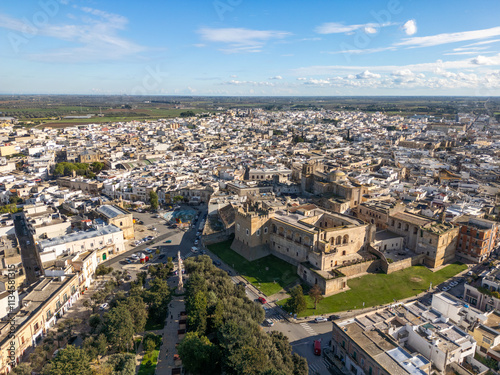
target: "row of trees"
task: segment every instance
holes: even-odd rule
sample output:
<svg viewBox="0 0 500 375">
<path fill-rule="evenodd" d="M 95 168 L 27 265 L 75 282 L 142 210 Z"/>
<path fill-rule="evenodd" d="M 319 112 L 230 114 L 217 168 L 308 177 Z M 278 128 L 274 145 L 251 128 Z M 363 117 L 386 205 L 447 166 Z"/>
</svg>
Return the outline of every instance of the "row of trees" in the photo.
<svg viewBox="0 0 500 375">
<path fill-rule="evenodd" d="M 57 176 L 72 176 L 74 170 L 77 175 L 86 176 L 90 178 L 95 178 L 96 174 L 100 172 L 105 166 L 103 162 L 82 163 L 61 162 L 57 163 L 54 169 L 54 174 Z"/>
<path fill-rule="evenodd" d="M 73 327 L 81 322 L 70 319 L 62 320 L 58 323 L 59 327 L 57 333 L 51 333 L 44 340 L 43 345 L 39 345 L 31 356 L 30 361 L 16 367 L 15 373 L 24 375 L 36 371 L 44 375 L 132 375 L 136 373 L 134 336 L 143 332 L 149 319 L 152 323 L 159 322 L 163 323 L 171 296 L 166 280 L 173 267 L 171 260 L 166 265 L 161 264 L 150 267 L 150 277 L 147 290 L 145 287 L 147 276 L 145 272 L 138 274 L 137 280 L 131 284 L 130 291 L 116 290 L 126 273 L 119 271 L 112 271 L 109 267 L 99 266 L 95 273 L 101 275 L 112 274 L 116 280 L 108 281 L 101 290 L 93 294 L 89 302 L 85 301 L 84 306 L 90 309 L 94 312 L 99 305 L 111 297 L 110 310 L 103 316 L 96 314 L 92 314 L 89 319 L 90 334 L 83 335 L 84 340 L 81 348 L 69 345 L 59 351 L 54 358 L 50 359 L 53 352 L 64 342 L 66 337 L 73 337 L 72 332 Z M 161 344 L 161 337 L 153 334 L 145 334 L 143 342 L 143 346 L 146 351 L 152 351 Z M 105 361 L 101 360 L 106 357 Z"/>
<path fill-rule="evenodd" d="M 263 332 L 260 326 L 265 316 L 262 307 L 247 299 L 243 285 L 235 285 L 225 272 L 215 267 L 208 256 L 201 256 L 194 258 L 188 258 L 185 262 L 185 267 L 190 276 L 186 289 L 186 308 L 188 315 L 188 332 L 178 348 L 184 366 L 188 372 L 195 374 L 278 374 L 308 374 L 307 362 L 304 358 L 292 353 L 288 339 L 282 333 L 272 332 L 269 336 Z"/>
</svg>

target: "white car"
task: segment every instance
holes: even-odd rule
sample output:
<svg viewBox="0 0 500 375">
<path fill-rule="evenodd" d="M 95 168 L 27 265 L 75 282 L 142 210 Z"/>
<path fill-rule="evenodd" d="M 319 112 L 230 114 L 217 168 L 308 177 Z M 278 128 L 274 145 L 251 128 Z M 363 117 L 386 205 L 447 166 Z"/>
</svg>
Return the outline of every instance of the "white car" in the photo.
<svg viewBox="0 0 500 375">
<path fill-rule="evenodd" d="M 150 248 L 146 248 L 145 251 L 146 253 L 150 254 L 154 252 L 154 250 Z"/>
<path fill-rule="evenodd" d="M 194 245 L 198 245 L 199 241 L 197 240 L 195 240 L 194 243 Z"/>
<path fill-rule="evenodd" d="M 108 303 L 104 303 L 100 305 L 100 310 L 104 310 L 109 307 L 109 304 Z"/>
<path fill-rule="evenodd" d="M 191 249 L 192 252 L 195 253 L 198 251 L 198 248 L 193 246 Z"/>
<path fill-rule="evenodd" d="M 328 319 L 324 317 L 317 317 L 316 319 L 315 317 L 315 322 L 317 323 L 324 322 L 328 321 Z"/>
<path fill-rule="evenodd" d="M 137 254 L 133 254 L 129 257 L 135 260 L 139 259 L 139 256 L 135 255 Z"/>
</svg>

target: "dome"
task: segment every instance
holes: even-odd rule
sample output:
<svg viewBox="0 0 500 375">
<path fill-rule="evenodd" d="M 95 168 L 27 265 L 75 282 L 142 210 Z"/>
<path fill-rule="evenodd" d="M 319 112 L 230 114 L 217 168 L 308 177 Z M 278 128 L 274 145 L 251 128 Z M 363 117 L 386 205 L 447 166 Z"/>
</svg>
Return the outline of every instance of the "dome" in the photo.
<svg viewBox="0 0 500 375">
<path fill-rule="evenodd" d="M 330 181 L 334 181 L 338 180 L 343 179 L 347 176 L 346 175 L 343 171 L 339 170 L 333 170 L 335 171 L 331 171 L 328 175 L 328 177 Z"/>
</svg>

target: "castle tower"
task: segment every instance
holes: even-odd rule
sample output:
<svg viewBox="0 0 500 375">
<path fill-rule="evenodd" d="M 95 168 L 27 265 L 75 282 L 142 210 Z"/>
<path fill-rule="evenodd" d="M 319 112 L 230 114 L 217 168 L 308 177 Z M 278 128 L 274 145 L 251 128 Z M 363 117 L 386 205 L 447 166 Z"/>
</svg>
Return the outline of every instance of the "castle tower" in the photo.
<svg viewBox="0 0 500 375">
<path fill-rule="evenodd" d="M 248 260 L 253 260 L 269 255 L 269 250 L 268 246 L 270 231 L 270 219 L 273 215 L 272 211 L 265 211 L 261 209 L 254 210 L 246 205 L 245 209 L 238 209 L 235 216 L 235 238 L 231 246 L 232 249 L 244 257 Z"/>
</svg>

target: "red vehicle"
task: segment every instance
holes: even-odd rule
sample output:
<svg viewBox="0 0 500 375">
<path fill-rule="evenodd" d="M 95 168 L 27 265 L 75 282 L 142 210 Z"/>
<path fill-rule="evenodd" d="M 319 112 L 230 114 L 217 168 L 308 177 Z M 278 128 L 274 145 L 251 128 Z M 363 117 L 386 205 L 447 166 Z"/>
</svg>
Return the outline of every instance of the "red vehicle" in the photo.
<svg viewBox="0 0 500 375">
<path fill-rule="evenodd" d="M 263 297 L 259 297 L 258 300 L 260 303 L 265 304 L 267 303 L 266 299 Z"/>
<path fill-rule="evenodd" d="M 320 356 L 321 354 L 321 340 L 314 340 L 313 344 L 314 352 L 315 355 Z"/>
</svg>

